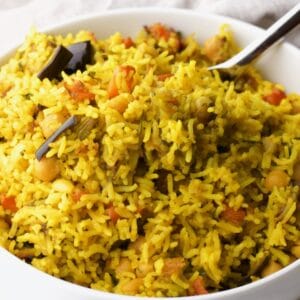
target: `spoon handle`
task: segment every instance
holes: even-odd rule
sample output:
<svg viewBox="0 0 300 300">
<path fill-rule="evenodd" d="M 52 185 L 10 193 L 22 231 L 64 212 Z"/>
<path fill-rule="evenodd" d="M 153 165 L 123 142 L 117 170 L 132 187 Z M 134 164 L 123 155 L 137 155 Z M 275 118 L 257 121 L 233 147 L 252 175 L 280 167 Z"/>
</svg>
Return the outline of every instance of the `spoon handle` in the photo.
<svg viewBox="0 0 300 300">
<path fill-rule="evenodd" d="M 209 67 L 208 70 L 221 69 L 231 68 L 236 65 L 244 65 L 249 63 L 256 58 L 274 43 L 279 40 L 286 34 L 300 23 L 300 3 L 293 8 L 289 11 L 282 17 L 270 27 L 266 30 L 262 37 L 255 40 L 246 47 L 239 53 L 228 60 L 222 63 Z"/>
<path fill-rule="evenodd" d="M 247 56 L 245 52 L 245 57 L 238 62 L 239 65 L 244 65 L 252 61 L 262 53 L 273 44 L 281 38 L 295 27 L 300 24 L 300 2 L 292 9 L 270 27 L 268 28 L 263 37 L 255 41 L 249 45 L 249 49 L 247 54 Z"/>
</svg>

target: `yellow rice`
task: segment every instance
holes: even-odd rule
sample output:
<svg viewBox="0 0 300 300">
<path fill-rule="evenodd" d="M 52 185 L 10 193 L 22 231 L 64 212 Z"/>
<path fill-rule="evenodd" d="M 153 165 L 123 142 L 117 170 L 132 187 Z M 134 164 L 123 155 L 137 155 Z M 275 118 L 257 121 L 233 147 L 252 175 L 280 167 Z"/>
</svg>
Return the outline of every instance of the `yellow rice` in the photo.
<svg viewBox="0 0 300 300">
<path fill-rule="evenodd" d="M 196 293 L 193 283 L 200 275 L 208 292 L 212 292 L 236 287 L 261 278 L 265 267 L 274 262 L 282 268 L 299 257 L 299 182 L 295 176 L 295 169 L 300 160 L 300 116 L 296 108 L 300 106 L 300 95 L 290 94 L 277 106 L 264 101 L 264 96 L 274 88 L 283 89 L 280 85 L 265 80 L 252 65 L 231 70 L 231 78 L 252 78 L 256 83 L 255 89 L 246 83 L 241 91 L 237 91 L 238 80 L 224 80 L 224 73 L 216 71 L 210 72 L 205 68 L 211 63 L 205 55 L 204 48 L 191 36 L 183 39 L 181 51 L 173 51 L 173 40 L 157 39 L 143 29 L 132 47 L 125 48 L 121 35 L 117 33 L 105 39 L 96 39 L 89 31 L 81 31 L 75 35 L 53 36 L 32 31 L 7 64 L 0 68 L 0 194 L 15 197 L 17 211 L 13 212 L 0 205 L 0 245 L 33 266 L 54 276 L 91 288 L 117 293 L 151 296 L 182 296 Z M 46 156 L 58 159 L 61 174 L 55 179 L 46 183 L 34 176 L 35 152 L 45 140 L 35 115 L 38 106 L 43 106 L 45 116 L 66 109 L 70 115 L 82 115 L 99 120 L 98 124 L 85 139 L 80 140 L 71 128 L 54 142 Z M 68 85 L 77 80 L 84 83 L 95 96 L 94 104 L 87 101 L 75 102 L 61 81 L 39 80 L 36 75 L 50 57 L 56 45 L 66 45 L 90 39 L 95 50 L 95 63 L 71 75 L 62 74 L 62 82 Z M 111 107 L 107 87 L 118 65 L 129 65 L 135 68 L 134 80 L 135 85 L 131 93 L 120 93 L 116 99 L 129 102 L 123 114 Z M 288 177 L 288 184 L 267 189 L 265 184 L 267 175 L 273 170 L 282 170 Z M 226 40 L 223 51 L 228 57 L 237 51 L 230 32 L 224 26 L 218 35 Z M 223 217 L 227 207 L 246 212 L 242 223 L 235 223 Z M 167 274 L 164 267 L 171 258 L 183 259 L 184 267 L 173 274 Z M 78 184 L 86 192 L 75 202 L 72 194 Z M 119 219 L 114 223 L 107 211 L 112 205 Z M 164 80 L 159 80 L 159 74 L 173 74 Z"/>
</svg>

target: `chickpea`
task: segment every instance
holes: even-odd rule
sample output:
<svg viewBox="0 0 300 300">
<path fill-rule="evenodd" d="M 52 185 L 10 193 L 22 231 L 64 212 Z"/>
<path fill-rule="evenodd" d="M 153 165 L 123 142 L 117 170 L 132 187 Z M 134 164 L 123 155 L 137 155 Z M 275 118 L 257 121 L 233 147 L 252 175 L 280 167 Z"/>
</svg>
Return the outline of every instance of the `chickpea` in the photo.
<svg viewBox="0 0 300 300">
<path fill-rule="evenodd" d="M 66 119 L 67 119 L 67 115 L 66 112 L 62 111 L 61 112 L 50 114 L 45 116 L 39 123 L 40 126 L 42 130 L 42 132 L 45 138 L 47 138 L 53 134 L 58 128 L 61 124 L 63 124 Z"/>
<path fill-rule="evenodd" d="M 275 187 L 285 187 L 288 185 L 289 181 L 289 177 L 284 171 L 280 170 L 273 170 L 266 176 L 265 181 L 265 187 L 270 191 Z"/>
<path fill-rule="evenodd" d="M 166 276 L 171 276 L 171 275 L 180 273 L 182 271 L 186 264 L 184 258 L 180 257 L 176 257 L 172 258 L 166 258 L 164 261 L 164 265 L 162 270 L 162 274 Z"/>
<path fill-rule="evenodd" d="M 217 63 L 225 60 L 226 58 L 226 51 L 224 50 L 226 42 L 226 38 L 225 37 L 215 36 L 206 41 L 204 45 L 204 53 L 209 59 L 211 61 L 214 63 Z"/>
<path fill-rule="evenodd" d="M 281 268 L 282 270 L 282 266 L 278 263 L 274 261 L 270 261 L 268 265 L 264 268 L 261 274 L 262 277 L 265 277 L 280 270 Z"/>
<path fill-rule="evenodd" d="M 60 172 L 60 167 L 59 167 L 57 159 L 53 158 L 42 158 L 39 162 L 37 159 L 34 163 L 34 170 L 33 172 L 35 177 L 43 181 L 44 181 L 48 182 L 53 180 L 57 177 Z"/>
</svg>

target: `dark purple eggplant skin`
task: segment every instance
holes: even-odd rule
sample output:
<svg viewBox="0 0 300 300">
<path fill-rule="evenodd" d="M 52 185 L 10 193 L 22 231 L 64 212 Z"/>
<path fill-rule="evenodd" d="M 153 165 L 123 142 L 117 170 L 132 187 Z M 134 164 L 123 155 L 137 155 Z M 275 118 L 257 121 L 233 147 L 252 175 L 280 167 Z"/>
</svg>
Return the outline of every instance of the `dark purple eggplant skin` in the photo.
<svg viewBox="0 0 300 300">
<path fill-rule="evenodd" d="M 86 65 L 92 63 L 93 53 L 93 49 L 90 41 L 85 41 L 81 42 L 75 43 L 67 47 L 67 49 L 74 55 L 68 63 L 64 70 L 64 72 L 70 75 L 78 70 L 84 71 L 86 69 Z"/>
<path fill-rule="evenodd" d="M 50 59 L 47 63 L 37 75 L 37 77 L 41 80 L 45 79 L 43 78 L 47 78 L 50 80 L 54 79 L 58 79 L 60 77 L 61 73 L 66 67 L 72 58 L 73 56 L 72 52 L 68 50 L 68 49 L 61 45 L 59 45 L 55 50 L 51 58 Z"/>
<path fill-rule="evenodd" d="M 44 155 L 49 151 L 50 147 L 49 145 L 53 142 L 65 131 L 75 125 L 76 125 L 77 121 L 77 117 L 73 115 L 74 116 L 69 117 L 50 137 L 42 144 L 36 152 L 35 155 L 37 159 L 37 160 L 41 160 Z"/>
</svg>

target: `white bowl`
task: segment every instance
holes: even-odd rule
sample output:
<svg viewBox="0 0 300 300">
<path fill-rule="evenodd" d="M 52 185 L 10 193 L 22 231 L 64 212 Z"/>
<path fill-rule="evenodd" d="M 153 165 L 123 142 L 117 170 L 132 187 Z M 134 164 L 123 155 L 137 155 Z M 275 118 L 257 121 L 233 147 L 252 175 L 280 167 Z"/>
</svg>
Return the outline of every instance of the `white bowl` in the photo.
<svg viewBox="0 0 300 300">
<path fill-rule="evenodd" d="M 103 38 L 118 31 L 125 35 L 135 35 L 143 25 L 159 22 L 165 23 L 186 34 L 194 33 L 200 42 L 217 33 L 220 25 L 225 23 L 229 24 L 239 45 L 244 46 L 262 34 L 263 30 L 251 25 L 230 18 L 177 9 L 154 9 L 133 9 L 113 11 L 82 18 L 75 19 L 66 23 L 51 27 L 45 32 L 65 34 L 69 32 L 76 32 L 82 29 L 92 30 L 98 38 Z M 97 291 L 82 287 L 53 277 L 39 271 L 10 254 L 0 247 L 0 300 L 28 299 L 33 300 L 96 300 L 105 299 L 110 300 L 143 299 L 147 298 L 124 296 Z M 202 296 L 184 297 L 180 299 L 223 300 L 236 300 L 241 299 L 245 300 L 260 299 L 295 300 L 300 298 L 300 286 L 299 282 L 300 266 L 300 260 L 298 260 L 276 273 L 258 281 L 234 289 Z M 282 44 L 269 50 L 267 54 L 260 58 L 258 66 L 266 78 L 283 84 L 289 92 L 300 92 L 300 50 L 288 44 Z M 15 49 L 13 49 L 0 57 L 0 65 L 4 63 Z"/>
</svg>

